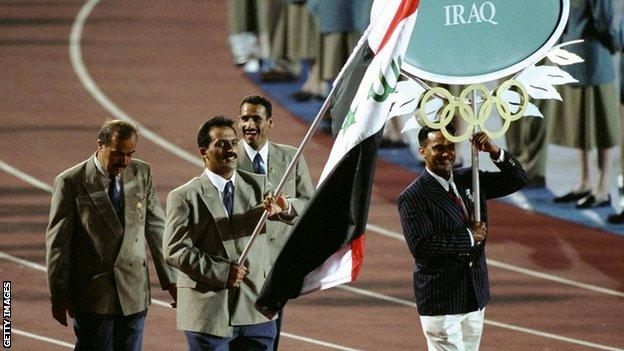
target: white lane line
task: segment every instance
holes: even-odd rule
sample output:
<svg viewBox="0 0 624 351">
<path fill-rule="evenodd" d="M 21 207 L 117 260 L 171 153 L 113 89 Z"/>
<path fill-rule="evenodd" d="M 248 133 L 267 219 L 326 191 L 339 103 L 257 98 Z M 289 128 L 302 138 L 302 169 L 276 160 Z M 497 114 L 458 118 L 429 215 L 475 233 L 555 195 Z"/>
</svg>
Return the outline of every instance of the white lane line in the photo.
<svg viewBox="0 0 624 351">
<path fill-rule="evenodd" d="M 484 323 L 492 326 L 542 337 L 574 344 L 586 346 L 602 350 L 620 351 L 624 351 L 623 349 L 613 347 L 550 333 L 491 320 L 485 319 Z M 416 309 L 417 305 L 414 302 L 363 289 L 348 285 L 339 285 L 334 288 L 336 288 L 348 291 L 352 293 L 405 306 Z M 287 333 L 282 332 L 281 335 L 295 339 L 340 350 L 351 351 L 358 351 L 355 349 L 322 341 Z M 42 265 L 13 256 L 0 251 L 0 258 L 20 264 L 40 271 L 45 272 L 46 268 Z M 169 302 L 156 299 L 152 299 L 152 304 L 171 309 Z"/>
<path fill-rule="evenodd" d="M 38 188 L 48 192 L 52 192 L 53 188 L 49 185 L 23 172 L 0 160 L 0 170 L 4 171 L 16 177 L 21 179 L 30 184 Z"/>
<path fill-rule="evenodd" d="M 100 0 L 89 0 L 80 11 L 72 28 L 70 43 L 70 54 L 75 71 L 78 76 L 85 87 L 97 101 L 113 115 L 117 118 L 131 121 L 138 125 L 138 122 L 133 119 L 120 109 L 102 93 L 90 76 L 86 68 L 82 59 L 80 42 L 83 28 L 86 20 L 89 15 Z M 604 288 L 578 282 L 543 273 L 533 271 L 493 260 L 487 260 L 493 266 L 501 268 L 509 269 L 513 267 L 512 271 L 529 275 L 535 277 L 553 281 L 615 296 L 622 297 L 624 293 Z M 203 163 L 199 157 L 194 156 L 181 148 L 171 143 L 145 128 L 142 128 L 142 134 L 153 142 L 183 159 L 188 161 L 195 165 L 203 167 Z M 367 227 L 370 231 L 400 240 L 404 240 L 403 235 L 372 224 L 368 224 Z M 517 194 L 510 197 L 523 208 L 532 210 L 526 199 L 520 199 L 523 195 Z"/>
<path fill-rule="evenodd" d="M 624 297 L 624 293 L 619 291 L 593 285 L 584 283 L 545 273 L 528 269 L 491 259 L 487 259 L 488 265 L 499 268 L 511 271 L 536 278 L 542 279 L 596 292 L 621 298 Z M 0 160 L 0 168 L 11 174 L 31 184 L 49 192 L 51 192 L 52 187 L 45 183 L 7 164 Z M 366 228 L 368 231 L 382 235 L 393 239 L 405 241 L 404 236 L 400 233 L 377 226 L 369 223 Z"/>
<path fill-rule="evenodd" d="M 85 22 L 93 10 L 100 0 L 88 0 L 79 12 L 73 24 L 70 36 L 69 47 L 70 59 L 74 70 L 82 84 L 95 100 L 116 118 L 131 122 L 138 126 L 141 136 L 159 145 L 168 151 L 181 158 L 197 166 L 203 167 L 204 165 L 200 158 L 173 144 L 158 135 L 139 123 L 128 115 L 115 104 L 104 94 L 91 77 L 87 70 L 82 57 L 81 48 L 81 38 Z"/>
<path fill-rule="evenodd" d="M 73 349 L 75 345 L 67 342 L 39 335 L 31 333 L 19 329 L 11 328 L 12 332 L 16 334 L 41 341 L 57 345 Z"/>
<path fill-rule="evenodd" d="M 499 322 L 488 319 L 484 319 L 484 324 L 514 331 L 533 335 L 555 340 L 602 350 L 619 351 L 624 351 L 624 349 L 614 347 L 595 343 L 545 332 L 537 330 Z M 385 301 L 410 307 L 416 309 L 417 307 L 414 302 L 389 296 L 348 285 L 339 285 L 335 287 L 341 289 L 354 293 Z"/>
<path fill-rule="evenodd" d="M 360 350 L 311 338 L 289 333 L 281 332 L 281 336 L 321 346 L 343 351 L 360 351 Z M 37 263 L 22 259 L 8 254 L 4 252 L 0 251 L 0 259 L 4 259 L 42 272 L 46 272 L 46 267 Z M 152 298 L 151 301 L 154 305 L 167 308 L 172 309 L 170 303 L 162 300 Z M 31 334 L 33 338 L 45 338 L 43 337 L 39 337 L 34 334 Z M 74 345 L 66 344 L 72 347 Z"/>
<path fill-rule="evenodd" d="M 487 259 L 487 264 L 495 267 L 512 271 L 521 274 L 537 278 L 551 281 L 580 288 L 621 298 L 624 297 L 624 292 L 601 287 L 576 281 L 561 277 L 528 269 L 491 259 Z M 369 223 L 366 228 L 369 231 L 388 237 L 399 240 L 405 241 L 404 236 L 400 233 L 385 229 Z"/>
</svg>

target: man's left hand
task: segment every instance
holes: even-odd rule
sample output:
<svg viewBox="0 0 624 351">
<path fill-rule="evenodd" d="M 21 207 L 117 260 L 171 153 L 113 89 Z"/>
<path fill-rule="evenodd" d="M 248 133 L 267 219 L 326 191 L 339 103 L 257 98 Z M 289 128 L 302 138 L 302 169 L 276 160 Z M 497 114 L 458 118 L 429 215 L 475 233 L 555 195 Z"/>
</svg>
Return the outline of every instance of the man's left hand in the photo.
<svg viewBox="0 0 624 351">
<path fill-rule="evenodd" d="M 177 306 L 177 285 L 176 283 L 172 283 L 168 285 L 167 289 L 170 295 L 173 299 L 173 302 L 171 303 L 171 307 L 174 308 L 178 307 Z"/>
<path fill-rule="evenodd" d="M 471 139 L 472 143 L 476 146 L 479 151 L 487 152 L 490 153 L 491 157 L 495 159 L 500 156 L 500 148 L 495 144 L 493 142 L 485 132 L 478 132 L 473 135 Z"/>
</svg>

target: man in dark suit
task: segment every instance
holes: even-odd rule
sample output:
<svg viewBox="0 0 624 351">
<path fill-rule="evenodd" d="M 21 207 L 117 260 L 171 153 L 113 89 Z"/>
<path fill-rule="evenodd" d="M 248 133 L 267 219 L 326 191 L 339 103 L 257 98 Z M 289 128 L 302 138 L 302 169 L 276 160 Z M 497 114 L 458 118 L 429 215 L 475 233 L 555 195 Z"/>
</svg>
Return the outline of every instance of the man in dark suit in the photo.
<svg viewBox="0 0 624 351">
<path fill-rule="evenodd" d="M 414 285 L 415 296 L 423 330 L 430 350 L 478 350 L 484 319 L 483 310 L 489 300 L 490 295 L 485 253 L 487 230 L 487 215 L 486 200 L 508 195 L 520 189 L 527 184 L 527 175 L 517 160 L 509 153 L 496 146 L 485 133 L 476 133 L 471 140 L 480 151 L 487 152 L 501 172 L 480 172 L 480 187 L 481 221 L 472 220 L 473 205 L 472 192 L 472 173 L 470 168 L 454 170 L 455 150 L 454 143 L 446 139 L 441 131 L 424 126 L 419 132 L 420 154 L 425 160 L 426 170 L 398 196 L 398 203 L 401 222 L 406 241 L 415 260 Z"/>
<path fill-rule="evenodd" d="M 258 95 L 249 95 L 241 100 L 239 115 L 239 126 L 243 135 L 243 141 L 239 143 L 238 152 L 238 169 L 255 173 L 266 175 L 268 182 L 276 187 L 285 173 L 286 169 L 292 161 L 297 151 L 295 147 L 288 145 L 276 143 L 268 140 L 269 131 L 275 125 L 275 118 L 272 111 L 272 103 L 267 99 Z M 313 192 L 313 187 L 304 157 L 301 156 L 286 181 L 282 193 L 287 199 L 294 214 L 301 214 Z M 269 235 L 269 247 L 272 265 L 275 262 L 290 235 L 293 223 L 273 222 L 267 224 Z M 277 321 L 277 335 L 275 343 L 276 351 L 279 344 L 279 336 L 283 319 L 283 310 L 279 315 Z"/>
<path fill-rule="evenodd" d="M 85 161 L 63 172 L 55 179 L 50 211 L 50 219 L 46 234 L 46 255 L 48 279 L 53 317 L 61 324 L 67 327 L 67 314 L 74 318 L 74 330 L 77 337 L 76 350 L 140 350 L 147 308 L 150 303 L 150 286 L 145 245 L 149 247 L 162 289 L 168 290 L 175 301 L 176 295 L 175 272 L 165 262 L 162 252 L 162 239 L 164 224 L 164 213 L 156 195 L 149 165 L 139 160 L 131 161 L 136 149 L 139 134 L 134 126 L 126 121 L 112 120 L 105 123 L 99 132 L 96 152 Z"/>
<path fill-rule="evenodd" d="M 218 116 L 206 122 L 200 129 L 197 140 L 205 165 L 204 172 L 184 185 L 172 191 L 168 197 L 164 241 L 164 251 L 167 262 L 181 271 L 178 277 L 178 288 L 177 328 L 184 331 L 190 350 L 272 350 L 276 331 L 275 322 L 266 318 L 253 307 L 271 267 L 267 234 L 261 234 L 256 238 L 247 258 L 241 266 L 237 262 L 264 210 L 268 211 L 270 220 L 293 220 L 288 214 L 290 205 L 283 196 L 264 195 L 269 191 L 265 176 L 236 170 L 237 164 L 238 139 L 231 120 Z"/>
</svg>

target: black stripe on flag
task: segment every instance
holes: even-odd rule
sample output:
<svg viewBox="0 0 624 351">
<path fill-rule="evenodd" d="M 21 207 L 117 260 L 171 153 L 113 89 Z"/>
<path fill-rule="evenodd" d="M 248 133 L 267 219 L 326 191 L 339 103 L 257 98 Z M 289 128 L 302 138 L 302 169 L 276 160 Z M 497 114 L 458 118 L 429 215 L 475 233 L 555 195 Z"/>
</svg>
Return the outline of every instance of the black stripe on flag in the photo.
<svg viewBox="0 0 624 351">
<path fill-rule="evenodd" d="M 256 304 L 256 309 L 269 318 L 280 311 L 288 300 L 299 297 L 301 292 L 305 276 L 323 264 L 328 258 L 342 247 L 362 235 L 366 226 L 378 146 L 383 129 L 369 137 L 350 150 L 326 179 L 310 201 L 304 212 L 293 229 L 291 236 L 284 247 L 263 287 Z"/>
</svg>

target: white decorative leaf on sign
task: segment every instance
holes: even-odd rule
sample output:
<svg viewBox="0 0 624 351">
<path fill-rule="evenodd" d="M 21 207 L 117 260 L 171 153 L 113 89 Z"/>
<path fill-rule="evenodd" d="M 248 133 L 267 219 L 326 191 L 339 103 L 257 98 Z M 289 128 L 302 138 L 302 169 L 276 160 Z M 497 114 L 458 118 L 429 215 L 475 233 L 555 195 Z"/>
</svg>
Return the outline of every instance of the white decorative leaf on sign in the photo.
<svg viewBox="0 0 624 351">
<path fill-rule="evenodd" d="M 565 50 L 558 48 L 554 48 L 545 56 L 552 62 L 559 65 L 567 65 L 584 62 L 584 60 L 579 56 L 575 54 Z"/>
<path fill-rule="evenodd" d="M 389 119 L 396 117 L 413 116 L 418 108 L 418 104 L 421 96 L 425 91 L 424 87 L 412 79 L 409 79 L 404 81 L 399 81 L 396 88 L 396 92 L 391 95 L 392 102 L 392 106 L 387 119 Z"/>
</svg>

